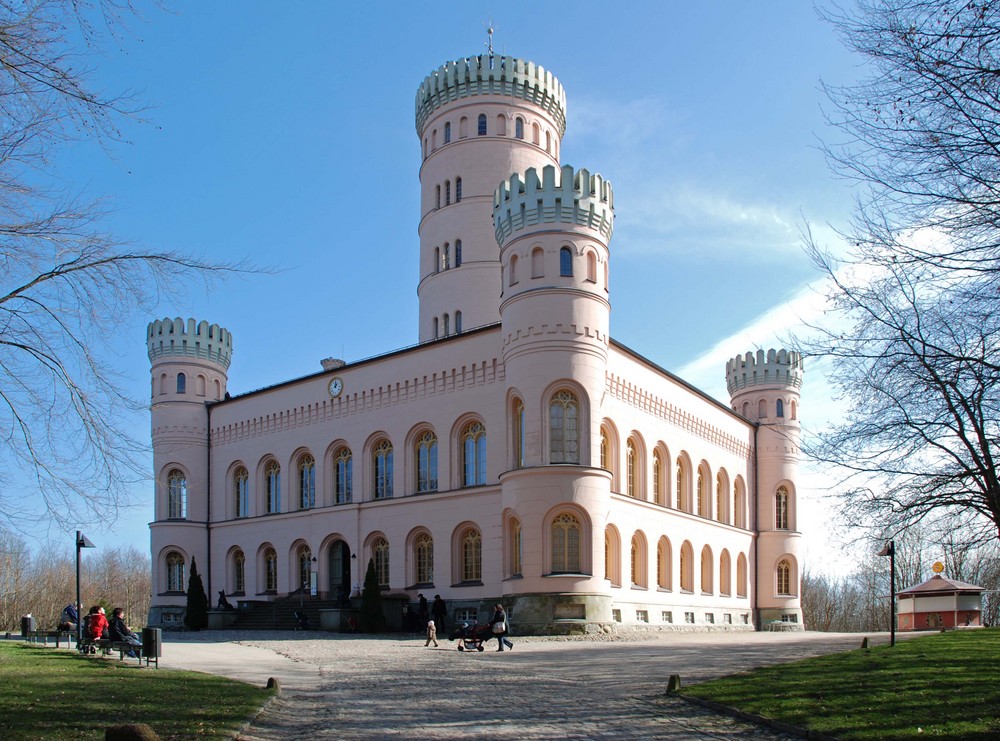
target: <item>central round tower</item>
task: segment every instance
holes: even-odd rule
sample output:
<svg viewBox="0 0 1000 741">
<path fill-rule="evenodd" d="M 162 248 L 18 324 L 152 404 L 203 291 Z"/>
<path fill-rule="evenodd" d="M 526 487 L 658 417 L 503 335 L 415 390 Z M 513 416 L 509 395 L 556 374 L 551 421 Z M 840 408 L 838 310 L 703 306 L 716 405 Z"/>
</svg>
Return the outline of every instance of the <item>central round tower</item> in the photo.
<svg viewBox="0 0 1000 741">
<path fill-rule="evenodd" d="M 489 54 L 449 62 L 426 77 L 416 94 L 416 129 L 422 145 L 419 284 L 419 340 L 423 342 L 499 321 L 499 305 L 501 289 L 500 262 L 492 226 L 493 194 L 497 184 L 515 172 L 557 164 L 566 120 L 566 100 L 563 88 L 553 75 L 530 61 Z"/>
</svg>

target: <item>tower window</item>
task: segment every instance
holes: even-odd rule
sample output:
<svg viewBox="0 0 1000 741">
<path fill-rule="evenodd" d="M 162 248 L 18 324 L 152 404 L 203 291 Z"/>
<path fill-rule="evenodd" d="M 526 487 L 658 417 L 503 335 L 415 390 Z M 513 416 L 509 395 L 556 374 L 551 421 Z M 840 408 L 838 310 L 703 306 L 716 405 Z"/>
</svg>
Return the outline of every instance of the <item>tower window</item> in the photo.
<svg viewBox="0 0 1000 741">
<path fill-rule="evenodd" d="M 462 329 L 462 313 L 459 309 L 455 313 L 455 334 L 461 333 Z"/>
<path fill-rule="evenodd" d="M 184 373 L 178 373 L 177 376 L 176 391 L 178 394 L 182 394 L 186 393 L 186 377 Z"/>
<path fill-rule="evenodd" d="M 178 469 L 174 469 L 169 472 L 167 479 L 168 497 L 168 518 L 173 519 L 186 519 L 187 495 L 186 478 L 182 472 Z"/>
<path fill-rule="evenodd" d="M 484 114 L 480 114 L 478 118 L 478 136 L 485 136 L 487 133 L 487 116 Z"/>
<path fill-rule="evenodd" d="M 451 139 L 451 122 L 446 122 L 444 126 L 444 143 L 446 144 L 450 143 Z"/>
<path fill-rule="evenodd" d="M 550 462 L 579 464 L 579 451 L 578 400 L 572 393 L 563 389 L 553 396 L 549 406 L 550 438 Z"/>
<path fill-rule="evenodd" d="M 414 543 L 414 558 L 416 569 L 416 583 L 421 584 L 433 584 L 433 540 L 429 533 L 421 533 L 416 539 Z"/>
<path fill-rule="evenodd" d="M 566 277 L 571 277 L 573 274 L 572 253 L 569 247 L 562 247 L 560 250 L 560 275 Z"/>
<path fill-rule="evenodd" d="M 455 267 L 460 267 L 462 263 L 462 243 L 460 239 L 456 239 L 455 244 Z"/>
<path fill-rule="evenodd" d="M 516 118 L 515 123 L 515 137 L 518 139 L 524 139 L 524 121 L 520 118 Z"/>
<path fill-rule="evenodd" d="M 375 448 L 373 452 L 374 494 L 374 499 L 382 499 L 391 498 L 393 494 L 393 449 L 391 443 L 387 440 L 382 440 Z"/>
<path fill-rule="evenodd" d="M 455 182 L 455 202 L 457 203 L 461 201 L 462 197 L 462 177 L 456 177 Z"/>
<path fill-rule="evenodd" d="M 781 530 L 788 529 L 789 525 L 789 494 L 788 489 L 784 486 L 780 486 L 777 491 L 775 497 L 775 528 Z"/>
<path fill-rule="evenodd" d="M 441 205 L 441 186 L 437 184 L 436 189 L 436 199 L 435 204 L 436 202 L 435 208 L 440 209 Z"/>
<path fill-rule="evenodd" d="M 417 480 L 416 492 L 425 492 L 436 491 L 438 487 L 438 445 L 437 438 L 432 432 L 428 431 L 421 436 L 416 446 Z"/>
<path fill-rule="evenodd" d="M 451 185 L 450 181 L 445 181 L 445 205 L 447 206 L 451 204 Z"/>
<path fill-rule="evenodd" d="M 443 269 L 446 270 L 450 269 L 450 247 L 448 243 L 445 243 L 443 253 Z"/>
<path fill-rule="evenodd" d="M 777 398 L 776 403 L 776 409 L 775 416 L 780 418 L 784 417 L 783 404 L 783 400 Z"/>
</svg>

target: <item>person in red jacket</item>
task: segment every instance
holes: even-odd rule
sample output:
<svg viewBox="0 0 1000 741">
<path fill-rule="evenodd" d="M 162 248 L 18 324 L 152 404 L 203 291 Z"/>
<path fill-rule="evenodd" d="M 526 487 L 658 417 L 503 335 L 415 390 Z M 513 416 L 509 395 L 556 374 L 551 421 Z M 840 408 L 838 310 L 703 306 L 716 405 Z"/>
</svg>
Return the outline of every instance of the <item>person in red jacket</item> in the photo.
<svg viewBox="0 0 1000 741">
<path fill-rule="evenodd" d="M 89 611 L 86 621 L 86 635 L 91 641 L 103 638 L 109 624 L 103 607 L 95 605 Z M 91 653 L 95 653 L 95 648 L 91 646 Z"/>
</svg>

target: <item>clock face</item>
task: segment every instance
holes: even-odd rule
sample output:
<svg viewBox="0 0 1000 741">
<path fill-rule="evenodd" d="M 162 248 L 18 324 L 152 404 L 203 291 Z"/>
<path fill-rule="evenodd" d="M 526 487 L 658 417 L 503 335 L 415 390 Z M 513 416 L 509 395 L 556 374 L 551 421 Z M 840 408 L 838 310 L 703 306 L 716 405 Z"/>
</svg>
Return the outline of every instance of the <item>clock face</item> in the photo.
<svg viewBox="0 0 1000 741">
<path fill-rule="evenodd" d="M 332 379 L 329 383 L 328 389 L 331 397 L 335 397 L 339 396 L 343 389 L 343 383 L 341 378 L 337 377 L 337 378 Z"/>
</svg>

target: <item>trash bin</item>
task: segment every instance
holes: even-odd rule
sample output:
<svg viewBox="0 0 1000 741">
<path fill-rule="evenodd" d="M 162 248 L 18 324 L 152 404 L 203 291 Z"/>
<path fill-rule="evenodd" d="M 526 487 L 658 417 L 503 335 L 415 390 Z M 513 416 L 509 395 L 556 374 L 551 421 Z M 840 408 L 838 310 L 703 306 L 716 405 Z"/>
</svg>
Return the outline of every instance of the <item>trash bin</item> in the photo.
<svg viewBox="0 0 1000 741">
<path fill-rule="evenodd" d="M 158 667 L 158 659 L 161 655 L 162 637 L 162 628 L 157 628 L 147 627 L 142 629 L 142 657 L 146 659 L 147 666 L 151 658 Z"/>
<path fill-rule="evenodd" d="M 26 638 L 30 632 L 34 632 L 36 628 L 35 618 L 29 614 L 21 617 L 21 637 Z"/>
</svg>

